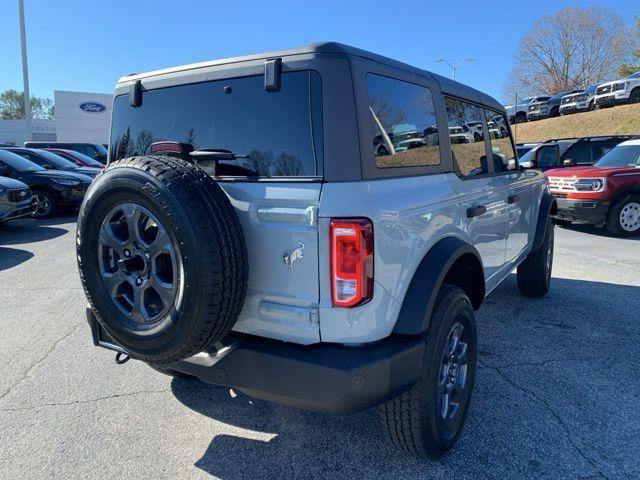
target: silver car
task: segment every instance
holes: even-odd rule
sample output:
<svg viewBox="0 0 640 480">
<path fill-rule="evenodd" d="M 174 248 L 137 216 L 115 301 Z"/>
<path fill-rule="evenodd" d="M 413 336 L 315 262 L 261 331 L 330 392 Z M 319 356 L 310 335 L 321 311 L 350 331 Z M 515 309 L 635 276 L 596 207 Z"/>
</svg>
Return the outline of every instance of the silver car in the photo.
<svg viewBox="0 0 640 480">
<path fill-rule="evenodd" d="M 164 373 L 232 387 L 260 399 L 318 412 L 351 413 L 379 405 L 381 424 L 396 447 L 415 456 L 443 453 L 454 445 L 460 434 L 470 403 L 479 351 L 475 315 L 486 297 L 517 268 L 518 287 L 524 296 L 543 297 L 549 289 L 553 256 L 553 225 L 548 214 L 556 209 L 542 173 L 519 168 L 505 109 L 492 97 L 451 80 L 372 53 L 337 43 L 320 43 L 302 48 L 202 63 L 123 77 L 116 83 L 107 169 L 91 184 L 79 213 L 77 247 L 81 277 L 90 307 L 86 313 L 96 345 L 116 351 L 118 363 L 134 358 Z M 483 140 L 474 143 L 461 126 L 480 121 Z M 504 125 L 506 136 L 489 134 Z"/>
</svg>

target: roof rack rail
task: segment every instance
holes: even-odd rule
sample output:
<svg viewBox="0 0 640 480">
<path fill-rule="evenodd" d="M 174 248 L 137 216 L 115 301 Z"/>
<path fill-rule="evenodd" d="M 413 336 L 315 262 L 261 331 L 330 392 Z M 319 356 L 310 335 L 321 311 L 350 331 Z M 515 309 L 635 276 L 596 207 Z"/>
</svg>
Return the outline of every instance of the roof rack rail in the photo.
<svg viewBox="0 0 640 480">
<path fill-rule="evenodd" d="M 631 139 L 639 136 L 638 135 L 628 134 L 618 135 L 620 134 L 614 134 L 610 135 L 598 135 L 579 137 L 569 137 L 548 139 L 542 143 L 550 143 L 560 141 L 574 140 L 581 141 L 588 141 L 600 139 L 612 138 L 616 138 Z"/>
</svg>

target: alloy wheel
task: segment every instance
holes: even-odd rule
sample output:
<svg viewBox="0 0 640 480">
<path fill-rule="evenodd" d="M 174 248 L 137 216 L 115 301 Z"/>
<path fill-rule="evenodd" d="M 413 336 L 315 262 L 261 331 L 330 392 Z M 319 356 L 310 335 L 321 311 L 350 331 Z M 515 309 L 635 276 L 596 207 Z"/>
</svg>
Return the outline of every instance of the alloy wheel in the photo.
<svg viewBox="0 0 640 480">
<path fill-rule="evenodd" d="M 164 317 L 176 303 L 179 293 L 182 267 L 178 249 L 165 228 L 149 210 L 135 203 L 122 203 L 113 208 L 104 219 L 100 231 L 98 242 L 99 267 L 103 283 L 111 299 L 121 312 L 134 322 L 145 324 L 152 323 Z"/>
<path fill-rule="evenodd" d="M 442 355 L 441 360 L 438 383 L 438 411 L 441 418 L 445 421 L 450 421 L 460 409 L 461 403 L 467 384 L 468 360 L 467 354 L 468 348 L 467 335 L 463 325 L 459 322 L 455 322 L 449 331 Z"/>
<path fill-rule="evenodd" d="M 35 205 L 34 216 L 41 218 L 46 217 L 50 213 L 52 205 L 50 200 L 44 195 L 37 192 L 34 196 L 35 198 L 34 203 Z"/>
</svg>

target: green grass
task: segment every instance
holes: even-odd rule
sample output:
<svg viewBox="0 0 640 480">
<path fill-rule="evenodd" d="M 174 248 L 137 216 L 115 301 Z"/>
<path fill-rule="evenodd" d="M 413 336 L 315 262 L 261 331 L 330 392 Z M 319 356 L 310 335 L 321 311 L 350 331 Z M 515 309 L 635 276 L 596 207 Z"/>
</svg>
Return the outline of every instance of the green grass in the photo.
<svg viewBox="0 0 640 480">
<path fill-rule="evenodd" d="M 515 125 L 512 128 L 518 143 L 542 141 L 554 138 L 576 137 L 619 134 L 617 135 L 640 135 L 640 104 L 625 105 L 589 112 L 579 113 Z"/>
</svg>

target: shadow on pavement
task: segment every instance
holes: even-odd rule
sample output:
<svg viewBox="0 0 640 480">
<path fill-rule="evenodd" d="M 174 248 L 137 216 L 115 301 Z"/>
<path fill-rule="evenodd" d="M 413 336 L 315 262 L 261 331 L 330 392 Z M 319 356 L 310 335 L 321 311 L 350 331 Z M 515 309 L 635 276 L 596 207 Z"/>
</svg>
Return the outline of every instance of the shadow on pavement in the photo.
<svg viewBox="0 0 640 480">
<path fill-rule="evenodd" d="M 6 270 L 14 267 L 28 260 L 33 257 L 33 253 L 24 250 L 9 248 L 4 248 L 0 247 L 0 271 Z"/>
<path fill-rule="evenodd" d="M 55 225 L 69 223 L 75 221 L 75 217 L 66 217 L 66 218 L 42 220 L 28 219 L 9 222 L 0 227 L 0 245 L 8 245 L 25 244 L 35 242 L 44 241 L 56 238 L 69 232 L 69 229 L 52 226 Z"/>
<path fill-rule="evenodd" d="M 216 435 L 195 466 L 219 478 L 400 478 L 571 478 L 625 475 L 625 468 L 638 468 L 625 459 L 640 458 L 640 417 L 637 413 L 637 399 L 640 395 L 640 371 L 630 359 L 640 356 L 638 313 L 640 309 L 640 287 L 557 278 L 553 278 L 552 289 L 546 298 L 532 300 L 521 297 L 517 291 L 515 275 L 511 275 L 488 299 L 478 313 L 480 360 L 472 404 L 463 434 L 453 451 L 438 460 L 409 458 L 388 445 L 379 426 L 375 408 L 350 416 L 334 416 L 306 412 L 253 399 L 240 393 L 233 399 L 228 388 L 212 386 L 193 380 L 172 380 L 172 391 L 176 399 L 192 410 L 231 427 L 233 434 Z"/>
<path fill-rule="evenodd" d="M 587 234 L 597 236 L 615 239 L 628 240 L 633 240 L 640 241 L 640 235 L 633 237 L 619 237 L 612 234 L 608 232 L 607 228 L 599 228 L 592 225 L 571 224 L 569 225 L 556 225 L 556 228 L 560 228 L 573 231 Z"/>
</svg>

